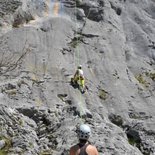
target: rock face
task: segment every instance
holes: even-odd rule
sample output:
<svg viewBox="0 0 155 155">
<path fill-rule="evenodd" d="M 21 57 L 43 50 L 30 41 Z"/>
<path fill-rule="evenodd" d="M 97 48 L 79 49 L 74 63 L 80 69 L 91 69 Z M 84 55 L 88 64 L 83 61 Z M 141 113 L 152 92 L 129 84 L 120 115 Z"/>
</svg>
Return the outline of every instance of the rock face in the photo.
<svg viewBox="0 0 155 155">
<path fill-rule="evenodd" d="M 155 155 L 155 149 L 155 76 L 155 14 L 154 12 L 155 4 L 154 0 L 147 1 L 145 0 L 72 0 L 55 1 L 43 0 L 1 0 L 0 3 L 0 107 L 0 154 L 45 155 L 49 154 L 60 155 L 67 155 L 71 146 L 78 142 L 76 135 L 76 128 L 82 123 L 88 123 L 93 131 L 90 140 L 97 148 L 100 155 L 123 155 Z M 87 91 L 83 94 L 70 84 L 70 80 L 79 64 L 82 64 L 86 80 Z"/>
</svg>

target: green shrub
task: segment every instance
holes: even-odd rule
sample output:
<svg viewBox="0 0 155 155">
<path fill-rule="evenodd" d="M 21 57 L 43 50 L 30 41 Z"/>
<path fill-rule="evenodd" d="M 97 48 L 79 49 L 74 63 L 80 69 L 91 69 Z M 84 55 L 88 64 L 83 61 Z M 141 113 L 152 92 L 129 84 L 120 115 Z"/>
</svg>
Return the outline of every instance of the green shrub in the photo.
<svg viewBox="0 0 155 155">
<path fill-rule="evenodd" d="M 154 81 L 155 81 L 155 73 L 151 73 L 149 74 L 151 79 Z"/>
<path fill-rule="evenodd" d="M 150 78 L 154 81 L 155 81 L 155 73 L 145 72 L 145 75 Z"/>
<path fill-rule="evenodd" d="M 53 153 L 53 152 L 49 150 L 45 150 L 41 152 L 40 151 L 39 155 L 52 155 Z"/>
<path fill-rule="evenodd" d="M 135 77 L 138 81 L 138 82 L 146 87 L 149 87 L 149 83 L 145 80 L 142 74 L 140 74 Z"/>
<path fill-rule="evenodd" d="M 134 138 L 132 137 L 128 138 L 128 140 L 129 144 L 134 146 L 135 144 L 136 146 L 136 142 Z"/>
<path fill-rule="evenodd" d="M 11 139 L 9 138 L 4 137 L 0 137 L 0 140 L 4 140 L 6 144 L 5 143 L 4 149 L 3 147 L 0 151 L 0 155 L 7 155 L 9 151 L 9 149 L 11 146 Z"/>
<path fill-rule="evenodd" d="M 106 100 L 108 96 L 108 92 L 107 92 L 103 89 L 99 89 L 99 98 L 103 100 Z"/>
<path fill-rule="evenodd" d="M 81 41 L 82 41 L 83 37 L 84 36 L 77 36 L 76 38 L 75 36 L 69 44 L 72 48 L 76 48 Z"/>
</svg>

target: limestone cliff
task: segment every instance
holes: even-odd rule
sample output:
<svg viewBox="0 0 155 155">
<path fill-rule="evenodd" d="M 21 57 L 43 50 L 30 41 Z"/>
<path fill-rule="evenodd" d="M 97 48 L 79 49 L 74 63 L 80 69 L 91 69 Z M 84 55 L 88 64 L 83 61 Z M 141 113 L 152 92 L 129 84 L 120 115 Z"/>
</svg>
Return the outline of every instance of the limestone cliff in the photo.
<svg viewBox="0 0 155 155">
<path fill-rule="evenodd" d="M 155 52 L 155 14 L 154 12 L 155 4 L 154 0 L 81 0 L 0 0 L 0 109 L 0 154 L 20 155 L 67 155 L 71 146 L 78 142 L 76 135 L 76 127 L 83 122 L 89 124 L 92 130 L 92 135 L 90 140 L 97 148 L 100 155 L 155 155 Z M 77 89 L 71 86 L 70 80 L 79 64 L 83 66 L 84 73 L 86 78 L 87 91 L 83 94 Z"/>
</svg>

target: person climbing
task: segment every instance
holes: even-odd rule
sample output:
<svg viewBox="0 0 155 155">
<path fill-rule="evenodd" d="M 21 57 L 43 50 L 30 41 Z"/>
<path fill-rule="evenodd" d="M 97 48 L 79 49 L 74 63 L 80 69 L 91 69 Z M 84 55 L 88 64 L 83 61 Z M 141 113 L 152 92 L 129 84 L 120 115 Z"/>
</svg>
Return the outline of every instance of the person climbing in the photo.
<svg viewBox="0 0 155 155">
<path fill-rule="evenodd" d="M 73 83 L 75 84 L 79 84 L 79 85 L 82 89 L 82 93 L 84 90 L 85 84 L 85 80 L 82 68 L 82 65 L 80 65 L 78 66 L 73 78 Z"/>
<path fill-rule="evenodd" d="M 78 135 L 79 141 L 79 143 L 75 145 L 70 148 L 70 154 L 68 155 L 98 155 L 98 152 L 96 147 L 90 144 L 90 142 L 88 140 L 90 136 L 91 132 L 91 130 L 89 126 L 85 124 L 82 124 L 79 129 Z"/>
</svg>

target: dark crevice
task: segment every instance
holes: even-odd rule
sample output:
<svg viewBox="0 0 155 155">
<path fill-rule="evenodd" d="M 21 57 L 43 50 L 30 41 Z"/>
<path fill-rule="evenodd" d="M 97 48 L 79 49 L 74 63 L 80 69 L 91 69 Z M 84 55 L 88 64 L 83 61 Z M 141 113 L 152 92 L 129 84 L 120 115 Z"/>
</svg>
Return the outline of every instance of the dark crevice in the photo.
<svg viewBox="0 0 155 155">
<path fill-rule="evenodd" d="M 18 27 L 22 24 L 27 23 L 32 20 L 34 20 L 34 17 L 29 13 L 23 12 L 22 14 L 18 13 L 16 14 L 14 18 L 13 27 Z"/>
<path fill-rule="evenodd" d="M 133 145 L 140 149 L 141 137 L 140 139 L 139 132 L 138 131 L 131 129 L 126 132 L 128 138 L 128 142 L 132 145 Z"/>
<path fill-rule="evenodd" d="M 105 2 L 103 0 L 99 0 L 98 4 L 99 2 L 99 6 L 104 7 L 105 6 Z"/>
<path fill-rule="evenodd" d="M 67 100 L 64 102 L 70 105 L 72 104 L 72 101 L 71 100 Z"/>
<path fill-rule="evenodd" d="M 120 16 L 122 12 L 122 9 L 118 7 L 114 6 L 112 2 L 110 2 L 111 7 L 116 13 L 116 14 Z"/>
<path fill-rule="evenodd" d="M 143 155 L 149 155 L 154 152 L 152 151 L 154 150 L 152 150 L 149 148 L 145 146 L 144 142 L 142 142 L 142 140 L 140 136 L 139 131 L 135 129 L 131 129 L 133 128 L 131 126 L 130 129 L 126 131 L 127 136 L 129 144 L 134 146 L 138 148 Z"/>
<path fill-rule="evenodd" d="M 113 114 L 110 114 L 109 116 L 109 120 L 114 124 L 120 127 L 122 127 L 123 123 L 123 120 L 121 116 Z"/>
<path fill-rule="evenodd" d="M 75 48 L 77 47 L 79 43 L 83 41 L 83 36 L 76 36 L 71 40 L 72 41 L 68 43 L 70 47 Z"/>
<path fill-rule="evenodd" d="M 150 148 L 149 148 L 147 143 L 144 142 L 141 137 L 140 133 L 142 132 L 147 136 L 152 135 L 150 136 L 155 135 L 155 133 L 152 131 L 147 131 L 143 130 L 143 125 L 140 123 L 139 122 L 135 124 L 130 125 L 128 124 L 124 124 L 123 118 L 121 116 L 114 114 L 110 114 L 109 116 L 109 120 L 114 124 L 118 126 L 124 130 L 126 134 L 128 139 L 128 143 L 133 146 L 138 148 L 140 152 L 144 155 L 149 155 L 154 152 L 153 151 L 150 146 Z"/>
<path fill-rule="evenodd" d="M 60 122 L 56 122 L 56 120 L 55 119 L 51 119 L 50 115 L 51 111 L 49 110 L 47 111 L 43 109 L 44 110 L 40 110 L 33 108 L 24 108 L 26 109 L 21 108 L 17 108 L 17 109 L 19 112 L 33 120 L 37 124 L 36 133 L 38 138 L 40 139 L 44 138 L 48 138 L 48 139 L 50 143 L 50 148 L 55 149 L 56 149 L 56 148 L 58 144 L 57 139 L 57 135 L 56 137 L 55 133 L 61 125 Z"/>
<path fill-rule="evenodd" d="M 99 35 L 91 34 L 86 34 L 82 33 L 81 35 L 85 37 L 90 38 L 99 37 Z"/>
<path fill-rule="evenodd" d="M 79 116 L 80 118 L 80 113 L 75 106 L 71 106 L 73 107 L 69 107 L 67 110 L 67 112 L 72 113 L 73 113 L 73 116 Z"/>
<path fill-rule="evenodd" d="M 86 17 L 87 18 L 93 21 L 99 22 L 103 20 L 103 15 L 104 11 L 102 7 L 97 7 L 90 3 L 77 3 L 76 7 L 83 9 Z M 100 2 L 101 5 L 100 6 L 104 5 L 104 2 Z"/>
<path fill-rule="evenodd" d="M 84 9 L 85 14 L 87 18 L 93 21 L 99 22 L 103 20 L 104 18 L 103 19 L 103 14 L 104 12 L 102 8 L 97 8 L 93 7 L 95 8 Z"/>
<path fill-rule="evenodd" d="M 63 102 L 64 100 L 64 99 L 69 95 L 65 94 L 59 94 L 57 95 Z"/>
</svg>

